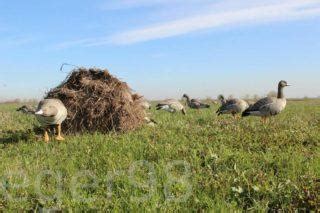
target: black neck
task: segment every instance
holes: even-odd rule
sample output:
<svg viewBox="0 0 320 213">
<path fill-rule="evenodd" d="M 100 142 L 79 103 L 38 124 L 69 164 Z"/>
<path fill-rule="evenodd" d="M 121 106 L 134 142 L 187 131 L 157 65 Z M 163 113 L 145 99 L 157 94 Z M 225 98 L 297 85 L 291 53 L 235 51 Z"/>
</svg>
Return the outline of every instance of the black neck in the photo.
<svg viewBox="0 0 320 213">
<path fill-rule="evenodd" d="M 283 98 L 284 98 L 283 89 L 284 88 L 279 85 L 278 88 L 278 93 L 277 98 L 280 98 L 278 99 Z"/>
<path fill-rule="evenodd" d="M 190 100 L 189 96 L 185 95 L 185 99 L 186 97 L 188 104 L 190 101 Z"/>
</svg>

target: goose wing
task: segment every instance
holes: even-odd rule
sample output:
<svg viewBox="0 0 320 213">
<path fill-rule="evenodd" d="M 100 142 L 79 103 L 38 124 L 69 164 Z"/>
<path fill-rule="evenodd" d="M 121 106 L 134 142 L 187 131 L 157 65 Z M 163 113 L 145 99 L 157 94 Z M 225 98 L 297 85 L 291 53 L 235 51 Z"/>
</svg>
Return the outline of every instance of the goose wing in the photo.
<svg viewBox="0 0 320 213">
<path fill-rule="evenodd" d="M 179 101 L 175 101 L 170 104 L 171 108 L 172 108 L 177 111 L 179 111 L 183 109 L 184 107 Z"/>
<path fill-rule="evenodd" d="M 237 99 L 229 99 L 227 100 L 226 101 L 226 105 L 230 105 L 237 104 L 239 100 Z"/>
<path fill-rule="evenodd" d="M 195 108 L 209 108 L 210 106 L 210 105 L 203 103 L 198 99 L 192 99 L 191 102 L 192 107 Z"/>
<path fill-rule="evenodd" d="M 44 117 L 54 117 L 58 115 L 65 116 L 66 116 L 67 112 L 67 110 L 61 100 L 57 99 L 45 99 L 41 101 L 40 101 L 36 111 L 35 114 L 40 115 Z M 45 109 L 47 110 L 42 110 Z"/>
<path fill-rule="evenodd" d="M 182 110 L 184 108 L 182 104 L 178 101 L 173 99 L 168 99 L 166 100 L 165 100 L 157 104 L 156 108 L 159 109 L 164 108 L 168 108 L 169 110 L 169 108 L 177 111 Z"/>
<path fill-rule="evenodd" d="M 199 108 L 201 105 L 201 103 L 196 101 L 192 101 L 191 104 L 194 108 Z"/>
<path fill-rule="evenodd" d="M 57 115 L 58 114 L 58 110 L 56 106 L 53 104 L 53 100 L 51 99 L 46 99 L 41 101 L 40 101 L 38 105 L 37 109 L 35 113 L 36 115 L 44 117 L 53 117 Z M 46 109 L 48 110 L 43 110 Z"/>
<path fill-rule="evenodd" d="M 191 99 L 191 102 L 200 102 L 200 100 L 198 99 Z"/>
<path fill-rule="evenodd" d="M 167 99 L 163 101 L 162 101 L 157 104 L 157 106 L 162 106 L 169 105 L 177 101 L 173 99 Z"/>
<path fill-rule="evenodd" d="M 262 108 L 266 108 L 275 101 L 273 97 L 267 97 L 262 99 L 261 99 L 256 102 L 256 103 L 249 107 L 246 111 L 249 112 L 256 111 L 260 111 Z"/>
<path fill-rule="evenodd" d="M 219 109 L 220 110 L 225 110 L 231 107 L 236 104 L 237 104 L 238 100 L 237 102 L 237 99 L 226 99 L 228 100 L 222 99 L 225 101 L 223 102 L 222 103 Z"/>
<path fill-rule="evenodd" d="M 237 102 L 233 100 L 228 100 L 225 104 L 221 105 L 219 109 L 218 109 L 216 113 L 220 114 L 218 115 L 225 113 L 229 113 L 233 111 L 237 108 Z"/>
</svg>

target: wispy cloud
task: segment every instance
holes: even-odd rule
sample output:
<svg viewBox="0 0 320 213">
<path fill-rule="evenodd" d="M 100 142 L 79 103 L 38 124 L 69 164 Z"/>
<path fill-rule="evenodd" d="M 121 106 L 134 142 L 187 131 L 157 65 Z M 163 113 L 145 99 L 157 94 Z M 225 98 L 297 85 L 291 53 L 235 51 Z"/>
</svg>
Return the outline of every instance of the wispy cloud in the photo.
<svg viewBox="0 0 320 213">
<path fill-rule="evenodd" d="M 262 6 L 246 9 L 235 10 L 231 11 L 214 14 L 205 14 L 173 21 L 139 29 L 125 32 L 114 35 L 107 39 L 107 43 L 123 44 L 127 44 L 141 42 L 158 39 L 171 37 L 185 34 L 197 31 L 230 25 L 247 24 L 255 24 L 263 22 L 278 21 L 303 18 L 315 15 L 320 15 L 320 7 L 314 8 L 303 8 L 318 1 L 312 1 L 304 0 L 302 1 L 295 1 L 290 3 L 268 6 Z M 97 43 L 93 43 L 90 45 L 101 45 L 104 43 L 98 42 Z"/>
<path fill-rule="evenodd" d="M 224 6 L 218 5 L 212 12 L 208 12 L 174 20 L 122 32 L 112 35 L 104 37 L 93 38 L 78 40 L 80 41 L 67 42 L 62 45 L 63 47 L 78 46 L 98 46 L 110 44 L 123 45 L 131 44 L 178 36 L 205 30 L 209 30 L 229 26 L 235 26 L 253 24 L 258 24 L 267 22 L 271 22 L 295 20 L 301 19 L 309 17 L 320 16 L 320 0 L 290 0 L 274 1 L 270 0 L 268 4 L 258 4 L 262 1 L 248 0 L 245 5 L 246 6 L 239 4 L 239 1 L 229 0 Z M 144 0 L 135 0 L 136 4 L 145 2 Z"/>
<path fill-rule="evenodd" d="M 54 45 L 53 49 L 58 50 L 64 49 L 75 46 L 86 46 L 91 43 L 93 43 L 99 41 L 99 38 L 88 38 L 86 39 L 80 39 L 72 41 L 68 41 L 64 42 Z"/>
</svg>

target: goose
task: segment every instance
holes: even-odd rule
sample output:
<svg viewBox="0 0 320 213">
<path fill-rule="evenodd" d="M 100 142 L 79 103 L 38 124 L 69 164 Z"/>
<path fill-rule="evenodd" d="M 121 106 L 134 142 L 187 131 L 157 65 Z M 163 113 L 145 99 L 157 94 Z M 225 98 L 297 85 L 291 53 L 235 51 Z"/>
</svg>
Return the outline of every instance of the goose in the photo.
<svg viewBox="0 0 320 213">
<path fill-rule="evenodd" d="M 158 124 L 154 119 L 147 117 L 144 118 L 144 119 L 147 125 L 147 126 L 154 127 Z"/>
<path fill-rule="evenodd" d="M 156 109 L 157 110 L 164 110 L 172 113 L 176 112 L 180 112 L 181 111 L 185 116 L 186 112 L 186 111 L 183 105 L 178 101 L 174 99 L 167 99 L 157 104 Z"/>
<path fill-rule="evenodd" d="M 151 105 L 148 101 L 144 100 L 142 100 L 140 104 L 141 104 L 141 105 L 145 110 L 150 109 L 151 109 Z"/>
<path fill-rule="evenodd" d="M 219 95 L 218 99 L 220 100 L 221 105 L 219 109 L 215 112 L 219 115 L 218 116 L 222 114 L 232 114 L 234 118 L 238 114 L 240 114 L 246 110 L 249 106 L 247 102 L 241 99 L 234 98 L 230 98 L 226 100 L 223 95 Z"/>
<path fill-rule="evenodd" d="M 200 100 L 194 99 L 190 99 L 188 95 L 186 93 L 185 95 L 184 93 L 183 98 L 186 98 L 187 102 L 187 104 L 190 108 L 197 109 L 210 108 L 210 105 L 206 104 L 200 102 Z"/>
<path fill-rule="evenodd" d="M 41 101 L 40 101 L 36 110 L 32 109 L 31 108 L 27 106 L 23 106 L 16 110 L 29 114 L 34 114 L 41 125 L 44 129 L 44 138 L 45 142 L 49 142 L 49 138 L 48 131 L 50 126 L 55 126 L 57 134 L 56 139 L 56 140 L 61 141 L 65 140 L 64 139 L 61 135 L 61 126 L 62 122 L 66 119 L 67 115 L 67 110 L 63 103 L 58 99 L 45 99 Z"/>
<path fill-rule="evenodd" d="M 251 116 L 259 116 L 262 118 L 262 122 L 266 123 L 268 117 L 277 115 L 278 114 L 284 110 L 286 106 L 286 99 L 284 96 L 283 91 L 284 87 L 290 86 L 286 81 L 282 80 L 278 83 L 278 90 L 277 97 L 266 97 L 262 99 L 259 100 L 242 113 L 242 117 Z"/>
</svg>

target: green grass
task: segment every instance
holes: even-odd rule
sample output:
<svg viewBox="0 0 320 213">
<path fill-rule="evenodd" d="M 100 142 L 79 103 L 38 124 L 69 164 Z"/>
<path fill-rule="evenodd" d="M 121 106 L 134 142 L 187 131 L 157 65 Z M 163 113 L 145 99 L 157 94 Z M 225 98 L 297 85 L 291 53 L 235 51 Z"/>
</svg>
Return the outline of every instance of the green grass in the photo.
<svg viewBox="0 0 320 213">
<path fill-rule="evenodd" d="M 66 141 L 61 143 L 54 141 L 46 145 L 33 131 L 33 126 L 38 124 L 34 118 L 15 112 L 16 105 L 12 104 L 0 105 L 0 210 L 63 209 L 90 210 L 172 211 L 215 210 L 219 211 L 240 210 L 261 210 L 280 209 L 287 210 L 320 208 L 320 158 L 319 153 L 320 131 L 320 100 L 290 101 L 284 112 L 271 120 L 269 124 L 263 125 L 258 118 L 253 117 L 237 120 L 227 116 L 217 117 L 214 112 L 217 107 L 201 111 L 188 110 L 187 116 L 152 110 L 153 117 L 160 123 L 156 128 L 147 127 L 125 134 L 88 134 L 66 137 Z"/>
</svg>

